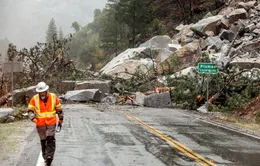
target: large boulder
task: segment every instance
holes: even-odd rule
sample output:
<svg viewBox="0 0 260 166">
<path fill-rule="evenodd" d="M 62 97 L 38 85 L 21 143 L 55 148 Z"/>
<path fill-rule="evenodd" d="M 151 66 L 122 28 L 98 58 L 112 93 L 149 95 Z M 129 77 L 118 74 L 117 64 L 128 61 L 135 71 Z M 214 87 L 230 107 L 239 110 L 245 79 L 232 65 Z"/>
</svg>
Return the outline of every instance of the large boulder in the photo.
<svg viewBox="0 0 260 166">
<path fill-rule="evenodd" d="M 76 82 L 75 86 L 75 90 L 90 89 L 99 89 L 103 94 L 106 93 L 110 93 L 111 91 L 111 80 L 87 80 L 89 81 L 77 82 Z"/>
<path fill-rule="evenodd" d="M 188 67 L 184 69 L 175 73 L 176 74 L 171 75 L 170 78 L 177 78 L 186 76 L 189 77 L 194 78 L 196 75 L 196 68 L 194 67 Z"/>
<path fill-rule="evenodd" d="M 257 28 L 255 24 L 253 23 L 249 24 L 249 25 L 245 27 L 245 32 L 249 32 L 248 33 L 252 32 Z"/>
<path fill-rule="evenodd" d="M 227 17 L 229 19 L 229 23 L 232 24 L 239 20 L 240 19 L 246 19 L 248 18 L 248 14 L 246 10 L 243 8 L 240 8 L 236 9 L 230 13 Z"/>
<path fill-rule="evenodd" d="M 136 92 L 135 95 L 134 100 L 134 104 L 139 106 L 143 106 L 144 105 L 144 101 L 146 97 L 146 95 L 144 95 L 144 94 L 140 92 Z"/>
<path fill-rule="evenodd" d="M 168 36 L 166 35 L 162 35 L 164 36 L 155 36 L 146 42 L 140 45 L 139 47 L 143 47 L 152 48 L 159 49 L 168 48 L 168 44 L 171 44 L 172 43 L 172 39 Z"/>
<path fill-rule="evenodd" d="M 171 100 L 170 93 L 168 92 L 163 92 L 165 93 L 156 94 L 152 94 L 148 96 L 144 99 L 144 106 L 149 107 L 161 108 L 170 107 L 171 105 Z"/>
<path fill-rule="evenodd" d="M 179 44 L 168 44 L 169 50 L 170 51 L 174 52 L 175 51 L 181 48 L 182 46 Z"/>
<path fill-rule="evenodd" d="M 224 30 L 220 33 L 219 37 L 220 35 L 221 40 L 227 40 L 231 42 L 234 38 L 235 37 L 235 33 L 233 31 L 229 30 Z"/>
<path fill-rule="evenodd" d="M 177 56 L 185 63 L 185 65 L 189 66 L 190 64 L 194 62 L 194 59 L 198 50 L 199 46 L 199 41 L 195 41 L 191 43 L 189 43 L 187 44 L 182 47 L 178 50 L 176 52 Z"/>
<path fill-rule="evenodd" d="M 260 69 L 260 57 L 256 58 L 236 58 L 230 62 L 231 66 L 235 66 L 241 69 L 251 69 L 256 68 Z"/>
<path fill-rule="evenodd" d="M 148 48 L 144 47 L 140 47 L 138 48 L 128 49 L 114 58 L 108 63 L 100 70 L 101 74 L 103 74 L 117 77 L 125 79 L 129 79 L 133 76 L 130 74 L 133 74 L 138 70 L 145 72 L 147 71 L 147 67 L 149 67 L 153 65 L 153 61 L 152 61 L 151 57 L 156 57 L 158 53 L 158 51 L 152 51 Z"/>
<path fill-rule="evenodd" d="M 0 121 L 1 123 L 1 119 L 9 116 L 13 115 L 13 108 L 0 108 Z"/>
<path fill-rule="evenodd" d="M 205 34 L 206 31 L 211 31 L 215 33 L 213 34 L 218 34 L 219 32 L 218 23 L 223 17 L 223 15 L 217 15 L 215 16 L 209 17 L 201 20 L 195 24 L 190 27 L 191 30 L 195 33 L 200 36 L 204 34 Z"/>
<path fill-rule="evenodd" d="M 239 50 L 243 52 L 259 51 L 260 51 L 260 40 L 256 41 L 252 41 L 244 43 L 243 45 L 239 47 Z"/>
<path fill-rule="evenodd" d="M 219 53 L 211 54 L 209 55 L 210 61 L 215 63 L 218 67 L 218 68 L 223 69 L 223 67 L 227 65 L 227 63 L 231 62 L 230 61 L 230 58 L 225 56 L 226 55 L 220 52 Z"/>
<path fill-rule="evenodd" d="M 106 73 L 102 73 L 108 75 L 113 76 L 124 79 L 126 80 L 131 78 L 135 72 L 139 71 L 140 72 L 146 73 L 148 71 L 147 69 L 153 65 L 153 62 L 149 59 L 144 59 L 140 60 L 128 60 L 121 64 L 114 67 L 113 70 L 110 71 Z"/>
<path fill-rule="evenodd" d="M 102 99 L 101 103 L 110 105 L 115 104 L 116 104 L 117 101 L 119 97 L 119 94 L 117 93 L 113 93 L 112 95 L 110 94 Z"/>
<path fill-rule="evenodd" d="M 247 2 L 240 2 L 238 3 L 238 7 L 243 8 L 246 10 L 248 10 L 255 7 L 255 6 L 257 2 L 255 1 L 249 1 Z"/>
<path fill-rule="evenodd" d="M 222 29 L 229 29 L 230 26 L 229 21 L 227 17 L 223 17 L 218 24 L 219 28 Z"/>
<path fill-rule="evenodd" d="M 233 11 L 236 9 L 233 7 L 227 6 L 229 7 L 226 7 L 220 10 L 218 14 L 219 15 L 227 16 L 228 15 Z"/>
<path fill-rule="evenodd" d="M 221 37 L 215 36 L 213 37 L 209 37 L 205 40 L 206 46 L 208 49 L 214 49 L 215 51 L 219 51 L 221 48 L 223 44 L 223 41 L 219 38 Z"/>
<path fill-rule="evenodd" d="M 102 100 L 103 96 L 100 90 L 98 89 L 83 89 L 85 90 L 80 90 L 68 91 L 65 95 L 65 100 L 81 102 L 85 102 L 90 101 L 100 102 Z"/>
<path fill-rule="evenodd" d="M 260 2 L 255 8 L 257 11 L 260 11 Z"/>
<path fill-rule="evenodd" d="M 194 32 L 189 28 L 193 25 L 195 24 L 185 25 L 180 24 L 179 26 L 175 28 L 175 29 L 179 31 L 179 33 L 174 36 L 174 38 L 179 40 L 177 41 L 182 45 L 184 45 L 193 41 L 192 37 L 194 36 Z"/>
<path fill-rule="evenodd" d="M 253 32 L 255 34 L 259 36 L 260 36 L 260 29 L 258 28 L 256 29 L 254 29 Z"/>
<path fill-rule="evenodd" d="M 204 105 L 200 107 L 196 110 L 199 112 L 203 113 L 207 113 L 208 111 L 207 107 L 205 106 L 207 105 Z"/>
<path fill-rule="evenodd" d="M 16 105 L 21 104 L 19 105 L 28 104 L 29 102 L 29 101 L 36 93 L 35 88 L 36 90 L 36 86 L 32 86 L 30 87 L 14 90 L 13 93 L 13 104 Z"/>
<path fill-rule="evenodd" d="M 162 49 L 159 53 L 156 60 L 158 61 L 156 62 L 163 62 L 170 57 L 173 53 L 173 52 L 167 49 Z"/>
</svg>

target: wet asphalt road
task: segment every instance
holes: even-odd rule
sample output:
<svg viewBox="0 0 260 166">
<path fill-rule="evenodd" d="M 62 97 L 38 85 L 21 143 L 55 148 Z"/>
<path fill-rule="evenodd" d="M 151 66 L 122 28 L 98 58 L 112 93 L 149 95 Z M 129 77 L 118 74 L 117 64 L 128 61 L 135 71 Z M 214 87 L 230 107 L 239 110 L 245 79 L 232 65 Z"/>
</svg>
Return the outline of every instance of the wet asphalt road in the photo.
<svg viewBox="0 0 260 166">
<path fill-rule="evenodd" d="M 149 166 L 178 165 L 190 166 L 199 165 L 219 165 L 242 166 L 260 166 L 260 140 L 211 125 L 191 116 L 180 110 L 168 109 L 141 108 L 123 107 L 112 107 L 108 109 L 103 106 L 95 107 L 89 107 L 85 105 L 64 105 L 65 117 L 64 125 L 62 131 L 56 135 L 56 142 L 57 146 L 54 160 L 52 166 L 132 166 L 145 165 Z M 22 155 L 24 157 L 19 161 L 18 166 L 33 166 L 37 165 L 40 149 L 40 145 L 38 136 L 35 129 L 27 139 L 28 142 Z"/>
</svg>

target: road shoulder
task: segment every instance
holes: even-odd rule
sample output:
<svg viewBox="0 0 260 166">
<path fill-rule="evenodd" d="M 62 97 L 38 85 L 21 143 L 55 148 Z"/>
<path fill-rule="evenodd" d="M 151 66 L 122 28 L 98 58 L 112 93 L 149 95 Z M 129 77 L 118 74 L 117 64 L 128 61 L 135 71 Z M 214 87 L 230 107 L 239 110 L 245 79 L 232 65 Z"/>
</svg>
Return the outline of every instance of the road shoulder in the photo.
<svg viewBox="0 0 260 166">
<path fill-rule="evenodd" d="M 243 119 L 234 115 L 218 112 L 201 113 L 199 112 L 188 110 L 183 110 L 183 113 L 188 114 L 205 122 L 207 122 L 213 125 L 215 125 L 241 133 L 243 133 L 250 136 L 257 137 L 259 140 L 260 138 L 260 124 L 258 123 L 251 122 L 248 120 Z"/>
<path fill-rule="evenodd" d="M 18 121 L 10 123 L 0 123 L 0 151 L 0 161 L 1 165 L 10 166 L 16 165 L 19 160 L 27 142 L 27 140 L 30 135 L 33 131 L 35 127 L 27 120 L 20 120 L 22 121 Z"/>
</svg>

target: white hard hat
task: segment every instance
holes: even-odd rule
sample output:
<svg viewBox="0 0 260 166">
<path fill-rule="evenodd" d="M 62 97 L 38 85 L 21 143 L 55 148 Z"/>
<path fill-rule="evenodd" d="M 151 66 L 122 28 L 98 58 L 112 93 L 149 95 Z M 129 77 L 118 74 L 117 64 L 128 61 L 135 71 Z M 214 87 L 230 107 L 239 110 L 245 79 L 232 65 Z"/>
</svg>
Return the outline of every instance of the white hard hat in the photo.
<svg viewBox="0 0 260 166">
<path fill-rule="evenodd" d="M 39 82 L 36 87 L 36 92 L 43 92 L 48 90 L 49 88 L 49 86 L 44 82 Z"/>
</svg>

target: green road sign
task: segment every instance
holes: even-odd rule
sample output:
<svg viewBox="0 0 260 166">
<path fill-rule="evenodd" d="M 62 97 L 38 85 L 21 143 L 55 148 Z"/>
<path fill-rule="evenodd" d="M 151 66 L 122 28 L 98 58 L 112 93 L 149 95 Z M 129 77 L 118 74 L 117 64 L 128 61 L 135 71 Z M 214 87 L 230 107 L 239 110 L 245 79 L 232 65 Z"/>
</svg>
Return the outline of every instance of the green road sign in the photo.
<svg viewBox="0 0 260 166">
<path fill-rule="evenodd" d="M 208 74 L 217 74 L 219 71 L 218 66 L 217 68 L 216 64 L 210 63 L 199 63 L 198 66 L 198 71 L 199 73 Z"/>
</svg>

